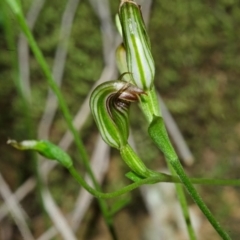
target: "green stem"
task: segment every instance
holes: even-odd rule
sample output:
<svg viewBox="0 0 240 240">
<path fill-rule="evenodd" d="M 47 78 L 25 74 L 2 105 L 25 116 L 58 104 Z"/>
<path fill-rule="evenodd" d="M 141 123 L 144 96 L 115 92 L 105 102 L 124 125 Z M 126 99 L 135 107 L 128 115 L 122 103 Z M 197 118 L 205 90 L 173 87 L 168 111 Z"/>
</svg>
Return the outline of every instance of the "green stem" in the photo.
<svg viewBox="0 0 240 240">
<path fill-rule="evenodd" d="M 75 169 L 72 165 L 68 170 L 75 180 L 82 186 L 90 193 L 96 197 L 105 199 L 112 198 L 116 197 L 131 191 L 137 188 L 142 185 L 160 181 L 166 182 L 163 178 L 159 179 L 161 177 L 155 177 L 147 178 L 140 180 L 137 182 L 131 184 L 116 191 L 109 193 L 104 193 L 97 190 L 88 185 L 85 181 L 79 174 Z M 167 182 L 170 182 L 170 178 L 169 177 L 166 181 Z"/>
<path fill-rule="evenodd" d="M 165 174 L 166 176 L 165 178 L 164 175 L 152 177 L 147 178 L 139 180 L 136 182 L 126 186 L 116 191 L 109 193 L 104 193 L 97 190 L 91 187 L 79 174 L 74 167 L 75 166 L 71 166 L 68 170 L 75 180 L 89 192 L 97 198 L 105 198 L 103 199 L 113 198 L 121 195 L 131 191 L 137 188 L 142 185 L 147 184 L 151 184 L 161 182 L 175 183 L 179 183 L 183 184 L 181 180 L 177 177 L 172 176 Z M 240 186 L 240 180 L 234 180 L 210 179 L 206 179 L 190 178 L 190 181 L 194 184 L 203 184 L 211 186 L 220 185 L 225 186 L 223 185 L 230 186 L 228 185 L 235 186 Z"/>
<path fill-rule="evenodd" d="M 19 98 L 20 96 L 21 106 L 21 112 L 23 115 L 24 119 L 25 131 L 28 139 L 34 139 L 36 134 L 34 130 L 34 124 L 31 116 L 32 108 L 31 104 L 27 98 L 25 94 L 24 87 L 22 83 L 22 80 L 19 75 L 19 69 L 18 58 L 16 49 L 15 38 L 13 31 L 14 27 L 10 23 L 8 15 L 6 6 L 4 2 L 1 2 L 0 4 L 2 11 L 4 15 L 4 28 L 8 49 L 10 49 L 9 53 L 11 57 L 12 73 L 12 78 L 14 82 Z M 43 211 L 44 211 L 43 203 L 41 195 L 42 183 L 40 176 L 39 178 L 38 168 L 38 164 L 37 157 L 35 152 L 31 152 L 30 155 L 33 160 L 33 165 L 34 171 L 37 181 L 37 192 L 39 201 Z"/>
<path fill-rule="evenodd" d="M 161 112 L 159 106 L 155 89 L 154 87 L 148 91 L 147 90 L 146 95 L 141 95 L 141 108 L 144 113 L 146 117 L 148 122 L 151 123 L 153 120 L 155 115 L 161 117 Z M 192 224 L 190 218 L 186 199 L 184 191 L 181 185 L 177 184 L 175 184 L 176 189 L 185 221 L 190 239 L 195 240 L 196 238 Z M 168 167 L 173 175 L 176 175 L 176 173 L 171 165 L 171 164 L 168 163 Z"/>
<path fill-rule="evenodd" d="M 153 119 L 154 116 L 161 116 L 159 110 L 158 102 L 156 94 L 155 89 L 153 86 L 152 89 L 148 90 L 145 93 L 147 94 L 142 94 L 140 97 L 140 104 L 141 108 L 145 115 L 145 118 L 146 116 L 148 122 L 151 123 Z"/>
<path fill-rule="evenodd" d="M 224 231 L 224 230 L 216 220 L 209 209 L 205 204 L 192 184 L 190 180 L 185 173 L 183 168 L 178 159 L 172 159 L 170 162 L 170 163 L 173 167 L 184 184 L 184 185 L 196 203 L 202 211 L 212 225 L 219 234 L 223 239 L 227 240 L 231 239 L 228 234 L 228 233 Z"/>
<path fill-rule="evenodd" d="M 197 185 L 201 184 L 201 185 L 218 186 L 240 186 L 240 180 L 236 179 L 215 179 L 199 178 L 190 178 L 190 180 L 193 184 L 197 184 Z"/>
<path fill-rule="evenodd" d="M 121 156 L 124 161 L 134 173 L 135 173 L 140 177 L 145 178 L 157 176 L 163 176 L 164 174 L 150 170 L 145 165 L 132 148 L 129 144 L 126 144 L 126 145 L 120 148 L 120 152 Z"/>
<path fill-rule="evenodd" d="M 196 190 L 193 185 L 191 181 L 186 174 L 174 150 L 168 137 L 167 130 L 166 132 L 165 126 L 161 117 L 155 117 L 149 127 L 149 134 L 152 139 L 158 147 L 164 154 L 166 158 L 173 168 L 193 199 L 202 211 L 212 225 L 219 234 L 223 239 L 228 240 L 230 239 L 229 235 L 227 234 L 216 220 L 208 208 L 205 204 Z"/>
<path fill-rule="evenodd" d="M 194 187 L 191 181 L 186 174 L 180 162 L 179 161 L 174 149 L 169 139 L 163 120 L 161 116 L 160 109 L 158 106 L 158 102 L 156 97 L 156 93 L 154 89 L 151 90 L 145 98 L 143 102 L 141 98 L 141 107 L 147 119 L 150 124 L 148 130 L 150 136 L 160 150 L 164 153 L 165 157 L 169 163 L 175 171 L 193 199 L 202 211 L 212 225 L 219 234 L 223 239 L 230 239 L 229 235 L 227 234 L 216 220 L 208 208 L 203 201 Z M 155 105 L 155 108 L 151 107 Z"/>
<path fill-rule="evenodd" d="M 191 220 L 190 216 L 187 202 L 183 187 L 183 186 L 179 184 L 175 184 L 175 186 L 177 194 L 181 207 L 183 214 L 183 215 L 187 229 L 190 240 L 196 240 L 196 234 L 195 234 L 193 226 Z M 171 165 L 167 162 L 169 170 L 171 171 L 172 175 L 176 175 L 176 173 Z"/>
<path fill-rule="evenodd" d="M 50 70 L 41 51 L 38 46 L 30 30 L 29 29 L 24 17 L 21 9 L 19 5 L 16 1 L 12 0 L 5 0 L 8 4 L 14 13 L 17 19 L 22 31 L 23 31 L 28 42 L 43 72 L 50 87 L 57 97 L 58 101 L 60 107 L 69 129 L 73 135 L 73 137 L 83 161 L 84 165 L 92 180 L 95 188 L 100 191 L 100 187 L 93 173 L 89 163 L 89 159 L 86 151 L 77 131 L 73 125 L 72 118 L 69 111 L 65 101 L 58 87 L 53 78 Z M 102 200 L 99 200 L 99 204 L 105 220 L 110 229 L 111 233 L 113 228 L 112 219 L 108 213 L 108 208 L 106 202 Z"/>
</svg>

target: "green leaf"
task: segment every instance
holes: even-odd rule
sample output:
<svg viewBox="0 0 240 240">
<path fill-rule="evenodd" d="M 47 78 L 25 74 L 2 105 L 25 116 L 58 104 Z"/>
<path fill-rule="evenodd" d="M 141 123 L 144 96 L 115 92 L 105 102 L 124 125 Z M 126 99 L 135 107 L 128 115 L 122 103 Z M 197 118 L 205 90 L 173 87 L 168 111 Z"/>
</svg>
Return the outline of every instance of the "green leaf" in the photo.
<svg viewBox="0 0 240 240">
<path fill-rule="evenodd" d="M 126 177 L 134 182 L 139 182 L 137 181 L 144 179 L 140 177 L 133 172 L 131 171 L 125 174 Z"/>
</svg>

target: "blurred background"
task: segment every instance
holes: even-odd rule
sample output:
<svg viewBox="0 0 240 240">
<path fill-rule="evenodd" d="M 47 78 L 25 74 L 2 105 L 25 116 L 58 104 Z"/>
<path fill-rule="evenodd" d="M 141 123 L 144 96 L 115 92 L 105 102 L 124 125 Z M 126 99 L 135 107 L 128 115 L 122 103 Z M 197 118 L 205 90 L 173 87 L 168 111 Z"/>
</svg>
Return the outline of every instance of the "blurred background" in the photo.
<svg viewBox="0 0 240 240">
<path fill-rule="evenodd" d="M 237 179 L 239 175 L 240 163 L 240 31 L 240 4 L 237 0 L 199 1 L 139 0 L 149 32 L 156 69 L 156 87 L 182 135 L 180 148 L 174 130 L 171 135 L 188 175 L 194 177 Z M 48 139 L 59 145 L 71 155 L 79 172 L 84 175 L 84 169 L 78 152 L 71 136 L 67 131 L 67 125 L 53 95 L 49 90 L 45 77 L 23 36 L 12 11 L 1 2 L 0 9 L 0 133 L 0 205 L 0 239 L 6 240 L 13 239 L 111 239 L 96 200 L 84 191 L 80 187 L 67 171 L 53 162 L 46 161 L 33 153 L 17 151 L 6 144 L 8 138 L 22 140 L 31 138 Z M 113 191 L 130 183 L 124 176 L 128 169 L 121 160 L 117 151 L 108 148 L 99 138 L 97 129 L 89 112 L 88 95 L 92 90 L 94 85 L 109 80 L 117 79 L 118 75 L 114 60 L 116 48 L 121 41 L 114 24 L 114 19 L 118 9 L 119 1 L 97 0 L 63 0 L 59 1 L 21 0 L 24 13 L 35 38 L 63 94 L 84 143 L 97 177 L 105 192 Z M 107 201 L 111 207 L 119 199 L 127 205 L 114 215 L 114 224 L 119 239 L 174 239 L 188 239 L 173 184 L 157 184 L 153 186 L 145 186 L 121 197 Z M 240 237 L 240 192 L 238 187 L 225 187 L 197 186 L 198 191 L 215 216 L 234 240 Z M 137 105 L 132 107 L 130 115 L 133 140 L 139 155 L 151 169 L 167 169 L 163 155 L 154 146 L 147 135 L 147 124 Z M 189 196 L 188 198 L 192 218 L 199 239 L 210 240 L 220 239 Z M 165 120 L 170 121 L 168 115 Z M 181 151 L 188 151 L 184 155 Z"/>
</svg>

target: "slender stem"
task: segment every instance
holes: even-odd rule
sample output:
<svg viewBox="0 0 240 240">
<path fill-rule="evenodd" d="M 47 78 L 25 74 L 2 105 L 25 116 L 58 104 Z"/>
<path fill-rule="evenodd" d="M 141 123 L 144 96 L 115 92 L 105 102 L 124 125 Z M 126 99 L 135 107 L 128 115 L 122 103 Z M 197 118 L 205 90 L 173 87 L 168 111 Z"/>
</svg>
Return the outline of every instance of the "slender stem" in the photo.
<svg viewBox="0 0 240 240">
<path fill-rule="evenodd" d="M 159 107 L 157 97 L 154 86 L 151 90 L 146 91 L 146 95 L 141 95 L 140 98 L 140 106 L 148 122 L 151 123 L 153 119 L 154 116 L 161 116 L 161 112 L 159 111 Z"/>
<path fill-rule="evenodd" d="M 196 234 L 195 234 L 193 226 L 191 220 L 190 216 L 187 202 L 183 187 L 183 186 L 179 184 L 175 184 L 175 186 L 178 197 L 180 203 L 184 218 L 190 240 L 196 240 Z M 168 161 L 167 160 L 168 167 L 170 170 L 172 174 L 172 175 L 176 175 L 176 173 L 172 166 L 170 165 Z"/>
<path fill-rule="evenodd" d="M 148 122 L 151 123 L 153 120 L 155 116 L 157 116 L 161 117 L 162 115 L 160 110 L 155 88 L 153 87 L 152 89 L 148 90 L 146 95 L 142 95 L 141 98 L 141 107 L 146 117 Z M 175 184 L 176 189 L 178 197 L 185 221 L 190 239 L 195 240 L 196 236 L 192 225 L 190 217 L 187 203 L 184 191 L 181 185 L 177 184 Z M 167 161 L 168 167 L 172 174 L 172 175 L 176 175 L 176 173 L 174 169 L 171 164 Z"/>
<path fill-rule="evenodd" d="M 6 6 L 4 2 L 1 2 L 0 4 L 3 10 L 4 18 L 4 28 L 6 39 L 6 40 L 11 58 L 12 70 L 12 78 L 14 82 L 19 98 L 20 96 L 21 108 L 21 112 L 23 115 L 24 122 L 26 134 L 28 139 L 34 139 L 36 134 L 34 129 L 34 125 L 33 121 L 31 117 L 32 108 L 31 104 L 27 98 L 25 92 L 23 84 L 19 74 L 19 67 L 18 60 L 17 51 L 15 51 L 16 44 L 15 43 L 15 37 L 13 31 L 13 26 L 11 26 L 7 12 Z M 39 176 L 37 163 L 37 157 L 35 152 L 31 152 L 30 154 L 31 158 L 33 161 L 33 170 L 35 174 L 37 182 L 37 193 L 40 204 L 43 211 L 44 211 L 44 209 L 41 195 L 42 183 L 42 182 Z"/>
<path fill-rule="evenodd" d="M 92 187 L 88 185 L 85 181 L 79 174 L 72 165 L 69 169 L 68 167 L 68 169 L 70 173 L 78 183 L 82 186 L 90 193 L 96 197 L 105 199 L 112 198 L 116 197 L 131 191 L 137 188 L 142 185 L 147 184 L 151 184 L 154 182 L 158 182 L 158 181 L 160 177 L 156 177 L 146 178 L 137 182 L 131 184 L 116 191 L 109 193 L 104 193 L 92 188 Z M 170 182 L 170 179 L 166 179 L 167 182 Z M 160 181 L 165 181 L 162 177 Z M 178 181 L 180 180 L 175 180 Z"/>
<path fill-rule="evenodd" d="M 222 238 L 226 240 L 231 239 L 227 233 L 223 229 L 214 217 L 210 210 L 209 209 L 205 204 L 200 196 L 194 187 L 191 181 L 186 174 L 173 148 L 170 141 L 162 119 L 161 117 L 155 117 L 149 127 L 149 134 L 152 139 L 158 147 L 164 154 L 166 158 L 173 168 L 184 185 L 193 199 L 202 211 L 212 225 Z"/>
<path fill-rule="evenodd" d="M 185 173 L 183 168 L 178 159 L 172 160 L 174 159 L 170 160 L 170 163 L 173 167 L 184 184 L 184 185 L 196 203 L 202 211 L 212 225 L 219 234 L 223 239 L 227 240 L 231 239 L 227 232 L 225 232 L 218 222 L 216 220 L 209 209 L 205 204 L 192 184 L 190 180 Z"/>
<path fill-rule="evenodd" d="M 141 101 L 141 106 L 144 113 L 147 119 L 150 124 L 148 130 L 150 136 L 160 150 L 164 153 L 165 157 L 176 173 L 186 188 L 193 199 L 202 211 L 212 225 L 222 238 L 227 240 L 230 239 L 229 235 L 226 233 L 214 217 L 208 208 L 205 204 L 196 190 L 193 185 L 193 184 L 186 174 L 180 162 L 170 141 L 162 118 L 160 112 L 160 107 L 157 115 L 155 109 L 146 107 L 148 101 L 150 102 L 151 107 L 153 105 L 158 106 L 157 98 L 153 96 L 155 95 L 156 97 L 156 93 L 153 88 L 153 91 L 149 91 L 148 95 L 151 97 L 144 99 L 144 101 Z"/>
<path fill-rule="evenodd" d="M 64 99 L 59 88 L 58 87 L 53 78 L 50 70 L 47 63 L 32 34 L 26 22 L 21 9 L 19 5 L 16 1 L 12 0 L 5 0 L 9 5 L 14 13 L 17 19 L 22 31 L 23 31 L 28 42 L 38 62 L 41 67 L 43 72 L 50 87 L 55 94 L 58 100 L 60 107 L 69 129 L 73 135 L 76 144 L 85 167 L 91 178 L 93 182 L 94 186 L 97 190 L 100 190 L 100 187 L 93 173 L 89 163 L 89 159 L 86 151 L 78 133 L 73 124 L 71 115 Z M 106 202 L 100 199 L 99 204 L 105 220 L 111 232 L 113 232 L 113 228 L 112 219 L 108 213 L 108 208 Z"/>
<path fill-rule="evenodd" d="M 215 179 L 199 178 L 190 178 L 190 179 L 193 184 L 197 184 L 213 186 L 240 186 L 240 180 L 238 179 Z"/>
<path fill-rule="evenodd" d="M 181 180 L 177 177 L 168 175 L 166 173 L 166 177 L 162 176 L 151 177 L 139 180 L 136 182 L 126 186 L 116 191 L 109 193 L 104 193 L 97 190 L 91 187 L 79 174 L 74 167 L 75 166 L 71 166 L 68 170 L 75 180 L 89 192 L 97 198 L 101 198 L 105 199 L 112 198 L 122 195 L 135 189 L 142 185 L 147 184 L 151 184 L 161 182 L 175 183 L 179 183 L 183 184 Z M 214 179 L 213 183 L 211 179 L 204 179 L 190 178 L 190 181 L 194 184 L 202 184 L 202 183 L 206 185 L 222 185 L 230 186 L 228 185 L 236 186 L 240 186 L 240 180 L 226 180 L 218 179 L 220 180 Z"/>
</svg>

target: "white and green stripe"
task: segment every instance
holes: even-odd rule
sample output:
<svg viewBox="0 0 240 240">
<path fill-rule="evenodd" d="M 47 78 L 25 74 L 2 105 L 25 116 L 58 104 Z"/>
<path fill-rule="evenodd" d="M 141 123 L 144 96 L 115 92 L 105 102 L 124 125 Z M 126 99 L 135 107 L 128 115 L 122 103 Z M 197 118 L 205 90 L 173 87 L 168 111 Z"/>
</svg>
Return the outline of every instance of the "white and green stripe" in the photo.
<svg viewBox="0 0 240 240">
<path fill-rule="evenodd" d="M 119 13 L 122 29 L 124 45 L 126 49 L 127 59 L 128 71 L 132 73 L 133 78 L 133 82 L 141 89 L 147 90 L 152 89 L 155 72 L 154 61 L 151 52 L 151 48 L 148 36 L 145 27 L 140 8 L 135 2 L 131 1 L 124 1 L 120 6 Z"/>
<path fill-rule="evenodd" d="M 125 81 L 116 80 L 118 81 L 109 81 L 102 84 L 97 87 L 93 92 L 90 98 L 90 107 L 95 121 L 103 139 L 107 144 L 115 148 L 119 149 L 121 155 L 124 161 L 133 172 L 141 178 L 158 176 L 158 174 L 153 171 L 149 170 L 141 160 L 136 154 L 128 143 L 129 127 L 129 109 L 131 102 L 135 102 L 138 101 L 141 94 L 145 94 L 145 92 L 137 87 Z"/>
<path fill-rule="evenodd" d="M 109 81 L 102 84 L 97 87 L 93 92 L 90 98 L 90 107 L 95 121 L 97 125 L 103 139 L 107 144 L 118 149 L 127 144 L 127 142 L 129 131 L 129 127 L 128 112 L 131 101 L 132 102 L 138 101 L 139 95 L 144 93 L 142 90 L 131 84 L 124 81 L 117 80 L 119 81 Z"/>
</svg>

